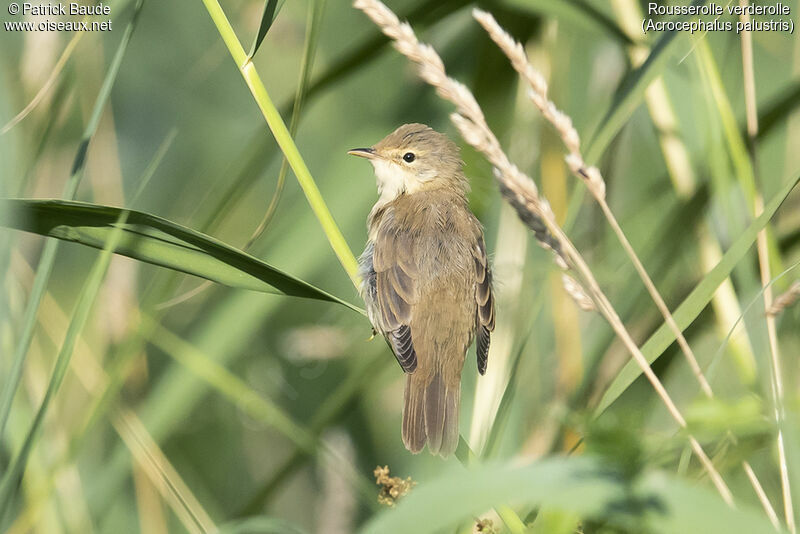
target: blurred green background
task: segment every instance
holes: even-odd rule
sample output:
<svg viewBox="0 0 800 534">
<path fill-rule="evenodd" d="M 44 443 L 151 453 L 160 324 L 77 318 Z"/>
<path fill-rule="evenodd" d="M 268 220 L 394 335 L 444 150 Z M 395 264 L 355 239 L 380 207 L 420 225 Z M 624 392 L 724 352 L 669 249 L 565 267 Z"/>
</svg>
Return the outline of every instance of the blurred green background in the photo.
<svg viewBox="0 0 800 534">
<path fill-rule="evenodd" d="M 203 532 L 225 525 L 238 532 L 354 532 L 382 513 L 390 526 L 393 515 L 377 504 L 376 464 L 419 483 L 410 496 L 433 483 L 445 493 L 431 503 L 459 512 L 444 532 L 470 532 L 479 513 L 502 531 L 516 531 L 488 510 L 505 502 L 537 532 L 594 532 L 674 532 L 662 508 L 633 507 L 636 478 L 664 472 L 715 503 L 721 502 L 679 430 L 643 378 L 619 390 L 601 417 L 595 412 L 630 357 L 600 314 L 580 311 L 563 290 L 558 269 L 499 196 L 488 162 L 463 145 L 472 209 L 485 225 L 487 246 L 492 253 L 499 307 L 487 377 L 478 378 L 471 349 L 464 368 L 461 436 L 498 471 L 540 458 L 588 456 L 621 475 L 627 505 L 588 511 L 531 497 L 468 505 L 447 492 L 470 477 L 462 461 L 407 453 L 399 439 L 403 374 L 364 316 L 339 304 L 232 288 L 115 255 L 71 356 L 70 369 L 50 405 L 18 488 L 8 470 L 26 438 L 98 252 L 76 243 L 60 243 L 0 447 L 0 473 L 9 480 L 0 528 L 15 532 Z M 471 88 L 510 158 L 536 181 L 640 347 L 664 323 L 595 203 L 564 165 L 561 141 L 532 105 L 510 64 L 470 15 L 478 4 L 519 40 L 550 84 L 550 97 L 573 121 L 587 150 L 606 178 L 609 204 L 671 310 L 677 308 L 751 224 L 756 194 L 768 202 L 800 174 L 800 39 L 786 32 L 753 33 L 758 131 L 755 162 L 745 149 L 745 94 L 740 36 L 734 33 L 676 34 L 659 60 L 638 67 L 664 35 L 637 29 L 647 2 L 570 0 L 387 1 L 443 59 L 449 74 Z M 276 192 L 282 155 L 203 3 L 145 1 L 89 149 L 77 200 L 145 211 L 241 248 L 249 241 Z M 423 122 L 461 142 L 448 117 L 453 108 L 417 77 L 414 69 L 349 2 L 317 0 L 282 4 L 252 63 L 289 125 L 310 30 L 315 55 L 294 141 L 350 247 L 358 256 L 366 239 L 365 219 L 377 196 L 371 167 L 345 153 L 351 147 L 372 145 L 402 123 Z M 727 482 L 742 510 L 770 526 L 740 464 L 749 459 L 780 519 L 784 517 L 771 385 L 770 349 L 754 238 L 728 280 L 693 303 L 697 317 L 684 331 L 718 397 L 704 400 L 676 343 L 657 351 L 654 367 Z M 112 32 L 81 34 L 50 32 L 0 32 L 0 128 L 0 193 L 5 197 L 60 198 L 105 76 L 135 8 L 133 1 L 111 2 Z M 270 223 L 247 252 L 356 306 L 363 306 L 290 169 Z M 8 388 L 44 238 L 4 228 L 0 232 L 0 387 Z M 800 503 L 800 443 L 796 438 L 800 306 L 793 306 L 775 317 L 783 373 L 785 428 L 794 502 Z M 800 194 L 793 192 L 768 224 L 770 278 L 776 297 L 800 278 Z M 224 0 L 222 7 L 247 51 L 260 26 L 264 2 Z M 684 519 L 697 526 L 713 507 L 687 497 Z M 409 498 L 406 510 L 419 519 L 418 532 L 435 531 L 422 504 Z M 160 146 L 168 150 L 139 197 L 132 200 Z M 44 88 L 41 99 L 20 121 L 10 122 Z M 269 518 L 258 524 L 235 523 L 256 516 Z M 710 517 L 717 527 L 738 519 Z M 553 480 L 529 480 L 544 491 Z M 785 2 L 797 19 L 798 2 Z"/>
</svg>

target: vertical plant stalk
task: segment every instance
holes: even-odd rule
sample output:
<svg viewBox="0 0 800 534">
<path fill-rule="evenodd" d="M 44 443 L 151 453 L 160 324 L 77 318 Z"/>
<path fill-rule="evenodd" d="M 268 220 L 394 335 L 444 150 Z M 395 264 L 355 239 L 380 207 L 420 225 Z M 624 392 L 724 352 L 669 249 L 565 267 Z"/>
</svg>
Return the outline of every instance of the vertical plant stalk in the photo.
<svg viewBox="0 0 800 534">
<path fill-rule="evenodd" d="M 306 34 L 300 78 L 295 95 L 289 129 L 290 134 L 294 139 L 299 125 L 299 121 L 311 75 L 317 44 L 318 29 L 321 22 L 326 0 L 314 0 L 309 7 Z M 284 189 L 286 177 L 289 166 L 285 155 L 282 160 L 274 192 L 262 218 L 242 248 L 245 252 L 249 250 L 267 229 L 275 214 Z M 205 281 L 197 286 L 158 305 L 159 310 L 171 307 L 192 298 L 213 285 L 212 281 Z M 253 52 L 248 56 L 252 59 Z M 256 48 L 255 42 L 252 49 Z"/>
<path fill-rule="evenodd" d="M 89 318 L 95 300 L 98 294 L 114 253 L 123 235 L 123 228 L 128 219 L 130 212 L 125 210 L 120 212 L 114 230 L 110 233 L 104 246 L 87 277 L 80 292 L 68 327 L 56 359 L 54 367 L 43 398 L 30 425 L 20 450 L 10 463 L 0 482 L 0 525 L 2 523 L 13 493 L 21 481 L 32 449 L 39 436 L 45 416 L 66 375 L 78 338 Z M 175 137 L 174 129 L 159 148 L 155 157 L 146 170 L 131 202 L 134 204 L 154 174 L 156 169 Z M 142 7 L 140 1 L 137 7 Z"/>
<path fill-rule="evenodd" d="M 478 451 L 483 451 L 490 430 L 495 420 L 503 392 L 508 387 L 514 352 L 514 336 L 516 321 L 509 320 L 498 323 L 492 335 L 492 364 L 480 381 L 475 386 L 472 416 L 469 433 L 469 444 Z M 493 261 L 494 273 L 506 271 L 514 274 L 502 278 L 504 283 L 493 290 L 497 308 L 503 310 L 508 317 L 517 317 L 520 306 L 519 296 L 522 290 L 522 276 L 527 250 L 528 230 L 518 219 L 515 212 L 508 205 L 501 209 L 498 223 L 496 244 Z"/>
<path fill-rule="evenodd" d="M 691 369 L 706 395 L 711 396 L 711 387 L 706 379 L 692 350 L 665 303 L 613 214 L 605 199 L 605 183 L 598 168 L 586 164 L 580 150 L 580 139 L 569 117 L 555 107 L 547 95 L 548 88 L 544 77 L 532 67 L 522 46 L 501 28 L 491 14 L 475 9 L 473 15 L 499 47 L 509 58 L 514 68 L 530 86 L 529 96 L 545 117 L 557 130 L 569 153 L 566 160 L 571 171 L 585 183 L 599 205 L 609 224 L 615 233 L 649 293 L 669 327 L 673 331 Z"/>
<path fill-rule="evenodd" d="M 160 490 L 150 479 L 145 470 L 137 465 L 132 466 L 132 475 L 138 523 L 142 532 L 147 532 L 151 534 L 168 534 L 167 518 L 162 501 Z"/>
<path fill-rule="evenodd" d="M 112 425 L 140 467 L 189 532 L 196 532 L 199 524 L 202 532 L 214 532 L 214 523 L 185 482 L 133 411 L 121 405 L 116 405 L 108 414 Z M 98 357 L 83 337 L 78 334 L 73 359 L 70 369 L 90 396 L 99 402 L 112 380 L 98 362 Z M 34 527 L 37 518 L 41 516 L 41 509 L 56 485 L 55 478 L 60 471 L 74 464 L 74 454 L 80 449 L 73 443 L 68 449 L 67 455 L 58 460 L 51 471 L 53 475 L 35 493 L 26 503 L 25 509 L 9 528 L 9 534 L 28 532 Z M 45 335 L 54 341 L 60 338 L 70 319 L 48 293 L 42 303 L 42 322 Z M 15 254 L 15 263 L 18 270 L 22 270 L 26 279 L 33 279 L 33 271 L 21 255 Z M 161 155 L 156 155 L 150 167 L 154 169 Z M 169 142 L 169 137 L 159 152 L 163 154 Z M 86 433 L 86 425 L 79 432 Z"/>
<path fill-rule="evenodd" d="M 669 310 L 617 221 L 605 199 L 605 189 L 603 180 L 599 170 L 594 167 L 588 167 L 581 155 L 579 137 L 569 118 L 554 106 L 547 96 L 547 85 L 540 73 L 536 71 L 528 61 L 523 47 L 504 31 L 489 13 L 475 9 L 473 15 L 508 57 L 522 78 L 527 81 L 531 88 L 529 96 L 545 117 L 557 130 L 569 152 L 567 164 L 575 175 L 587 182 L 587 187 L 595 198 L 652 298 L 665 320 L 669 328 L 673 331 L 689 365 L 703 392 L 709 399 L 714 397 L 713 391 L 701 368 L 692 350 Z M 774 510 L 749 463 L 745 461 L 742 465 L 766 513 L 776 528 L 779 524 Z"/>
<path fill-rule="evenodd" d="M 295 95 L 289 129 L 290 135 L 294 138 L 297 132 L 307 90 L 310 80 L 317 46 L 319 30 L 325 9 L 326 0 L 312 0 L 308 11 L 306 35 L 298 85 Z M 246 252 L 255 243 L 264 232 L 275 214 L 285 183 L 286 175 L 289 167 L 287 158 L 283 156 L 274 194 L 262 219 L 243 248 Z"/>
<path fill-rule="evenodd" d="M 771 358 L 771 383 L 777 434 L 778 459 L 784 509 L 784 517 L 788 528 L 793 534 L 797 532 L 794 514 L 783 430 L 783 422 L 785 418 L 784 403 L 783 380 L 775 319 L 773 314 L 767 313 L 765 317 Z M 744 30 L 741 35 L 741 39 L 747 131 L 747 147 L 753 171 L 754 182 L 758 175 L 757 154 L 758 119 L 753 59 L 752 34 L 749 30 Z M 765 310 L 771 310 L 773 302 L 767 232 L 767 226 L 757 234 L 757 250 Z M 763 196 L 756 185 L 754 203 L 754 214 L 757 218 L 763 213 L 764 207 Z M 744 14 L 740 19 L 747 24 L 750 20 L 750 15 Z M 749 0 L 740 0 L 740 6 L 745 7 L 749 5 Z"/>
<path fill-rule="evenodd" d="M 22 374 L 25 358 L 31 343 L 36 322 L 36 315 L 52 271 L 59 243 L 58 239 L 48 239 L 45 243 L 34 282 L 22 320 L 23 328 L 13 358 L 12 367 L 0 397 L 0 442 L 8 419 L 12 402 Z M 70 176 L 65 185 L 62 198 L 73 199 L 83 177 L 89 144 L 97 129 L 101 116 L 106 104 L 137 22 L 144 0 L 137 0 L 133 10 L 132 17 L 125 30 L 97 97 L 89 120 L 84 131 L 71 169 Z"/>
<path fill-rule="evenodd" d="M 310 172 L 298 150 L 281 116 L 271 99 L 253 63 L 250 61 L 220 5 L 218 0 L 203 0 L 204 4 L 264 117 L 274 137 L 295 175 L 335 254 L 354 285 L 359 286 L 358 267 L 356 259 L 345 240 L 326 204 Z"/>
<path fill-rule="evenodd" d="M 356 0 L 354 6 L 363 11 L 380 27 L 385 34 L 394 40 L 396 49 L 418 65 L 420 76 L 437 89 L 438 94 L 456 105 L 458 112 L 451 114 L 451 118 L 466 141 L 484 154 L 495 167 L 495 176 L 505 199 L 514 205 L 524 218 L 525 211 L 529 216 L 539 218 L 561 251 L 570 269 L 578 274 L 588 295 L 636 361 L 673 418 L 682 429 L 686 430 L 687 422 L 635 343 L 609 301 L 599 286 L 586 262 L 557 223 L 546 201 L 539 196 L 535 183 L 508 160 L 497 139 L 486 123 L 480 107 L 469 90 L 463 85 L 446 76 L 442 60 L 430 45 L 420 44 L 408 23 L 401 24 L 394 13 L 377 0 Z M 733 508 L 734 502 L 730 490 L 694 435 L 688 434 L 689 443 L 725 502 Z M 603 180 L 598 180 L 598 176 L 589 169 L 585 179 L 589 188 L 604 188 Z M 549 111 L 556 111 L 553 106 Z"/>
<path fill-rule="evenodd" d="M 697 182 L 688 151 L 679 134 L 679 125 L 663 77 L 657 77 L 645 90 L 645 99 L 652 122 L 656 128 L 667 171 L 673 183 L 678 197 L 685 199 L 697 190 Z M 714 310 L 721 336 L 725 336 L 731 324 L 736 322 L 741 312 L 732 282 L 729 278 L 720 287 L 714 296 L 713 303 Z M 755 378 L 755 360 L 746 333 L 740 333 L 733 339 L 732 352 L 742 380 L 748 383 Z M 612 6 L 624 31 L 634 39 L 641 31 L 639 25 L 643 15 L 637 0 L 612 0 Z M 705 221 L 699 230 L 697 237 L 700 254 L 700 263 L 704 273 L 710 270 L 718 263 L 722 256 L 719 244 Z M 636 67 L 643 64 L 652 51 L 646 44 L 637 44 L 629 48 L 629 56 Z"/>
<path fill-rule="evenodd" d="M 131 452 L 135 460 L 144 471 L 162 496 L 168 503 L 185 528 L 191 533 L 211 533 L 219 530 L 175 469 L 149 434 L 140 420 L 130 410 L 115 408 L 111 413 L 113 426 Z"/>
</svg>

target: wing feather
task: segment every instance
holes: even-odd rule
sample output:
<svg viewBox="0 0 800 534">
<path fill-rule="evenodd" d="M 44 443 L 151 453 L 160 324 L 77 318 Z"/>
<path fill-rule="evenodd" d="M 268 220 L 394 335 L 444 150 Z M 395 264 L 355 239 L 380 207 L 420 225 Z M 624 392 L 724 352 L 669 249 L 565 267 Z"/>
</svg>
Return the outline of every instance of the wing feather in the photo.
<svg viewBox="0 0 800 534">
<path fill-rule="evenodd" d="M 412 340 L 410 327 L 404 325 L 389 334 L 390 344 L 401 367 L 406 373 L 413 373 L 416 369 L 417 363 L 417 359 Z"/>
<path fill-rule="evenodd" d="M 380 226 L 375 238 L 373 260 L 373 267 L 376 274 L 376 297 L 386 337 L 399 364 L 406 373 L 415 372 L 417 365 L 417 356 L 414 347 L 412 331 L 410 326 L 417 301 L 417 279 L 419 270 L 416 264 L 411 236 L 406 232 L 399 231 L 391 224 L 392 220 L 389 216 Z"/>
<path fill-rule="evenodd" d="M 477 339 L 476 350 L 478 370 L 481 375 L 485 374 L 488 361 L 488 354 L 490 343 L 490 334 L 494 329 L 495 323 L 494 300 L 492 285 L 492 276 L 485 249 L 484 239 L 479 235 L 478 244 L 473 251 L 476 274 L 476 285 L 475 296 L 477 308 L 476 315 L 476 335 Z"/>
</svg>

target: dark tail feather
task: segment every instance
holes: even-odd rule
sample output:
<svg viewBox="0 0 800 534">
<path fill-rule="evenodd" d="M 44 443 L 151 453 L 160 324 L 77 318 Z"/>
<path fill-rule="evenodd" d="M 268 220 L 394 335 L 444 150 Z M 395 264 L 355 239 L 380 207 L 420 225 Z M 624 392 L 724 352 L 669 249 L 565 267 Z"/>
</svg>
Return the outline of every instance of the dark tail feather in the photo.
<svg viewBox="0 0 800 534">
<path fill-rule="evenodd" d="M 430 452 L 446 457 L 453 453 L 458 445 L 459 435 L 459 418 L 460 384 L 453 388 L 446 385 L 440 374 L 436 373 L 428 385 L 413 374 L 407 377 L 405 393 L 405 405 L 403 415 L 403 438 L 406 448 L 412 452 L 417 453 L 421 451 L 427 441 Z"/>
</svg>

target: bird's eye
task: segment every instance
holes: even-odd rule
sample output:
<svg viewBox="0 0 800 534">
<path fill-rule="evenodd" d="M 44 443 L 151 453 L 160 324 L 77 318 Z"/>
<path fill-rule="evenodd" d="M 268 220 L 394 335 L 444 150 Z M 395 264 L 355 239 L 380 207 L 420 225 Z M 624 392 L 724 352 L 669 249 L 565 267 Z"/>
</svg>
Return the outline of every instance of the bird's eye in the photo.
<svg viewBox="0 0 800 534">
<path fill-rule="evenodd" d="M 410 152 L 404 154 L 403 159 L 408 163 L 410 163 L 414 161 L 416 156 L 415 155 L 414 153 Z"/>
</svg>

